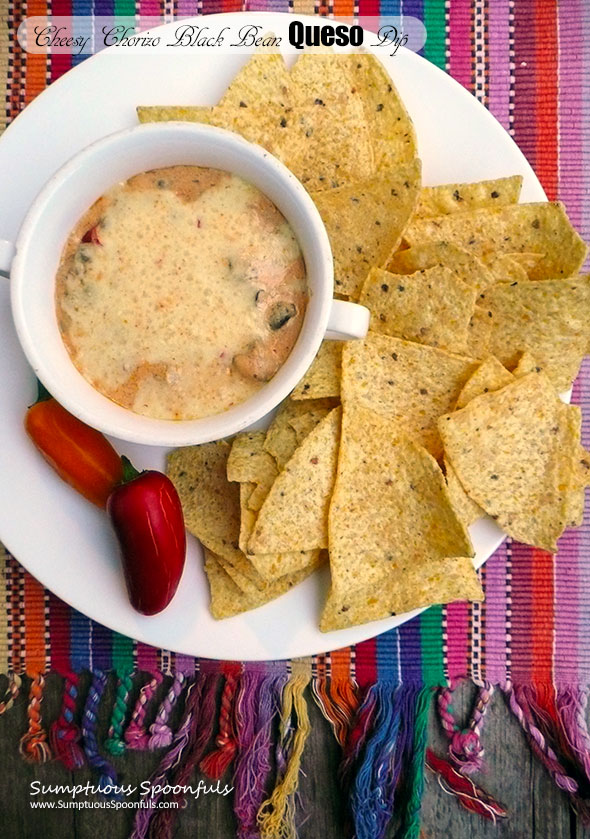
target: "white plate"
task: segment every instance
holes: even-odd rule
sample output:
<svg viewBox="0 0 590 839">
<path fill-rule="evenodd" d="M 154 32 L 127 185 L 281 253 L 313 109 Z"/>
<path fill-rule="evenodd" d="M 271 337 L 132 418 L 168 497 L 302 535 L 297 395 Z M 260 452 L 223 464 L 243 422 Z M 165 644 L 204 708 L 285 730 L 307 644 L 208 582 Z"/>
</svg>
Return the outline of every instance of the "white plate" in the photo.
<svg viewBox="0 0 590 839">
<path fill-rule="evenodd" d="M 0 278 L 2 351 L 0 361 L 0 538 L 27 570 L 56 595 L 92 619 L 142 642 L 188 654 L 220 659 L 262 660 L 306 655 L 340 647 L 372 637 L 411 618 L 416 612 L 329 634 L 319 633 L 318 619 L 328 580 L 326 569 L 268 606 L 218 623 L 209 616 L 207 587 L 198 544 L 190 538 L 186 569 L 176 597 L 164 613 L 147 619 L 134 612 L 127 600 L 115 542 L 105 516 L 59 480 L 30 443 L 23 430 L 24 411 L 35 399 L 35 383 L 14 334 L 9 311 L 8 283 Z M 50 175 L 79 149 L 106 134 L 135 124 L 136 104 L 214 104 L 248 55 L 158 54 L 122 55 L 111 48 L 89 59 L 57 81 L 29 105 L 0 139 L 0 238 L 14 239 L 29 204 Z M 524 177 L 522 201 L 546 200 L 540 184 L 517 146 L 488 112 L 454 80 L 421 57 L 401 49 L 393 59 L 375 50 L 392 76 L 416 125 L 425 184 L 475 180 L 519 173 Z M 482 520 L 471 530 L 480 566 L 500 544 L 504 536 L 490 520 Z M 130 456 L 138 468 L 164 468 L 165 450 L 115 443 L 118 449 Z M 273 13 L 255 14 L 266 29 L 284 36 L 292 16 Z M 231 15 L 236 25 L 253 21 L 254 13 Z M 207 17 L 213 27 L 227 23 L 228 14 Z"/>
</svg>

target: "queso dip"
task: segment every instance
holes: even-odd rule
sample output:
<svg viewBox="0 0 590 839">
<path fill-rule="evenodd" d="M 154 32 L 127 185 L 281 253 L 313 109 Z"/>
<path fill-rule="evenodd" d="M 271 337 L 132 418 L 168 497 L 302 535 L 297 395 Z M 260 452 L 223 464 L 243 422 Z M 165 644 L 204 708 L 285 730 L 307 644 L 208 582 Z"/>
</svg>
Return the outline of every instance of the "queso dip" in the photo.
<svg viewBox="0 0 590 839">
<path fill-rule="evenodd" d="M 65 344 L 76 367 L 95 388 L 120 405 L 150 417 L 172 419 L 200 418 L 220 413 L 247 399 L 275 374 L 289 354 L 299 334 L 307 302 L 305 263 L 291 227 L 272 202 L 258 189 L 235 175 L 212 169 L 189 166 L 176 166 L 145 172 L 113 187 L 88 210 L 71 233 L 62 255 L 56 278 L 56 303 L 59 326 Z"/>
</svg>

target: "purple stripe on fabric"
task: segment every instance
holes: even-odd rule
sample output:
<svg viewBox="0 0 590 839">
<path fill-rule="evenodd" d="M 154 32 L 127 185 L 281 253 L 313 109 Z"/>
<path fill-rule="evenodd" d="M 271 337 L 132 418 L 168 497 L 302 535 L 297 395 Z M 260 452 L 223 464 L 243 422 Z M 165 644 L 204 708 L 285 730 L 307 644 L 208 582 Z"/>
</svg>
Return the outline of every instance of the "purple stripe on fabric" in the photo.
<svg viewBox="0 0 590 839">
<path fill-rule="evenodd" d="M 176 653 L 175 658 L 174 669 L 176 673 L 181 673 L 187 677 L 192 677 L 195 673 L 195 660 L 193 657 Z"/>
<path fill-rule="evenodd" d="M 177 17 L 190 17 L 194 16 L 198 14 L 198 5 L 197 0 L 177 0 Z"/>
<path fill-rule="evenodd" d="M 112 666 L 112 631 L 101 625 L 93 622 L 92 624 L 91 643 L 91 667 L 106 671 L 110 670 Z"/>
<path fill-rule="evenodd" d="M 534 0 L 518 0 L 514 3 L 515 21 L 514 41 L 515 61 L 515 97 L 514 120 L 514 138 L 521 150 L 525 155 L 534 169 L 536 164 L 536 98 L 537 94 L 535 82 L 535 28 L 533 24 L 534 18 Z"/>
<path fill-rule="evenodd" d="M 421 638 L 420 623 L 420 619 L 419 617 L 403 625 L 399 628 L 400 640 L 400 653 L 401 679 L 404 684 L 410 684 L 421 685 L 423 681 L 422 674 Z"/>
<path fill-rule="evenodd" d="M 495 684 L 505 684 L 507 675 L 506 666 L 506 555 L 506 543 L 504 543 L 487 562 L 485 568 L 485 627 L 484 648 L 485 678 Z"/>
<path fill-rule="evenodd" d="M 491 111 L 504 128 L 508 131 L 510 119 L 509 111 L 510 93 L 510 44 L 509 21 L 510 0 L 496 0 L 488 5 L 488 87 L 489 107 Z"/>
<path fill-rule="evenodd" d="M 577 587 L 578 605 L 578 629 L 580 641 L 578 648 L 578 679 L 581 686 L 586 687 L 590 686 L 590 535 L 590 489 L 586 489 L 585 522 L 578 532 L 578 547 L 579 553 Z M 574 395 L 579 398 L 579 403 L 582 409 L 582 440 L 585 448 L 590 450 L 590 358 L 587 357 L 582 365 L 581 374 L 579 378 L 579 392 L 577 388 Z"/>
<path fill-rule="evenodd" d="M 559 145 L 560 149 L 559 166 L 559 198 L 564 202 L 573 225 L 581 232 L 583 225 L 583 196 L 585 186 L 587 193 L 589 179 L 581 177 L 584 171 L 583 164 L 583 144 L 584 122 L 582 115 L 583 103 L 582 98 L 583 88 L 587 86 L 584 82 L 582 44 L 580 40 L 580 31 L 585 31 L 582 26 L 582 10 L 585 0 L 570 0 L 567 4 L 558 4 L 559 39 Z"/>
<path fill-rule="evenodd" d="M 511 661 L 511 674 L 515 683 L 522 684 L 530 683 L 532 675 L 533 660 L 532 616 L 534 607 L 533 596 L 533 549 L 516 542 L 512 542 L 512 584 Z"/>
</svg>

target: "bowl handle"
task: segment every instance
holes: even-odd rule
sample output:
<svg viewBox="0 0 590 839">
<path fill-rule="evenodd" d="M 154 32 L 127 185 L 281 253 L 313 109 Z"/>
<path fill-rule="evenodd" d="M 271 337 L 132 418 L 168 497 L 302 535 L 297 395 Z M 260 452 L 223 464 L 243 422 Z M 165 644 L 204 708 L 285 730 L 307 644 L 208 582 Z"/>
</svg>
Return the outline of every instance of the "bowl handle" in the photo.
<svg viewBox="0 0 590 839">
<path fill-rule="evenodd" d="M 0 239 L 0 274 L 5 276 L 9 275 L 11 263 L 15 254 L 15 247 L 11 241 Z"/>
<path fill-rule="evenodd" d="M 342 340 L 361 339 L 365 337 L 369 328 L 370 312 L 366 307 L 355 303 L 333 299 L 325 339 Z"/>
</svg>

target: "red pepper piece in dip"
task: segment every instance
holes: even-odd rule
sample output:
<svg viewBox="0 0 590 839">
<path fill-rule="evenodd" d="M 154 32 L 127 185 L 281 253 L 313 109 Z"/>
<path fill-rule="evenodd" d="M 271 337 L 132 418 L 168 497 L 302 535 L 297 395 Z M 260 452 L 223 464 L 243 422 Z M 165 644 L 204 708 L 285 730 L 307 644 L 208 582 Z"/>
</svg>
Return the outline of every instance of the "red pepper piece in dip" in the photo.
<svg viewBox="0 0 590 839">
<path fill-rule="evenodd" d="M 142 614 L 153 615 L 163 610 L 170 603 L 177 589 L 184 567 L 186 551 L 186 535 L 181 504 L 174 485 L 165 475 L 157 471 L 138 472 L 127 458 L 123 457 L 123 481 L 110 495 L 107 504 L 107 511 L 119 542 L 129 598 L 133 607 Z"/>
</svg>

